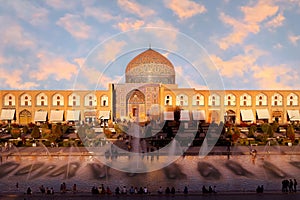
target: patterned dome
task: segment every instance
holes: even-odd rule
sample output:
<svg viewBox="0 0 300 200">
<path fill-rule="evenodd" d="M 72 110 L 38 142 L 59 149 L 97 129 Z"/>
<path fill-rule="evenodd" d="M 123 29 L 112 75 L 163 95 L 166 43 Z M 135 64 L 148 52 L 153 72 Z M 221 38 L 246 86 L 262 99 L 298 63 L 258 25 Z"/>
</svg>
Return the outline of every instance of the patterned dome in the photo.
<svg viewBox="0 0 300 200">
<path fill-rule="evenodd" d="M 173 64 L 165 57 L 156 51 L 150 48 L 138 55 L 133 59 L 129 63 L 126 68 L 125 77 L 126 75 L 126 83 L 156 83 L 171 84 L 175 84 L 175 72 Z"/>
</svg>

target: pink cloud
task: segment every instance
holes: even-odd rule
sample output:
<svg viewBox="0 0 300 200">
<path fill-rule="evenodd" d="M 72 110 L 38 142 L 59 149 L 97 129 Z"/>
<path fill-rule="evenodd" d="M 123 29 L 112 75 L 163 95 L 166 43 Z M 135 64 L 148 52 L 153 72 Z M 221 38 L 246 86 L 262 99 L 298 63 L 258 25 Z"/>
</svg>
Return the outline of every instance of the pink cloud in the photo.
<svg viewBox="0 0 300 200">
<path fill-rule="evenodd" d="M 165 0 L 165 5 L 170 9 L 181 19 L 185 19 L 189 18 L 198 14 L 202 14 L 202 13 L 206 12 L 206 7 L 193 1 L 188 0 L 182 1 L 184 0 Z"/>
<path fill-rule="evenodd" d="M 300 35 L 289 34 L 288 38 L 291 43 L 295 46 L 299 45 L 298 44 L 299 39 L 300 41 Z"/>
<path fill-rule="evenodd" d="M 39 81 L 46 80 L 51 76 L 53 75 L 54 79 L 58 81 L 63 79 L 67 80 L 71 80 L 71 79 L 77 72 L 78 67 L 75 65 L 67 61 L 60 57 L 52 56 L 47 55 L 43 53 L 40 53 L 37 57 L 39 58 L 38 69 L 38 70 L 30 75 L 30 77 L 35 79 Z"/>
<path fill-rule="evenodd" d="M 12 70 L 12 71 L 1 68 L 0 69 L 0 79 L 2 84 L 1 86 L 2 88 L 21 89 L 25 90 L 26 89 L 31 89 L 39 86 L 40 85 L 34 82 L 27 82 L 22 80 L 22 75 L 24 74 L 23 70 Z M 12 77 L 13 75 L 13 79 Z"/>
<path fill-rule="evenodd" d="M 88 39 L 90 35 L 91 29 L 91 27 L 83 22 L 82 18 L 78 15 L 68 14 L 66 14 L 58 20 L 56 24 L 60 26 L 66 30 L 68 32 L 75 38 L 80 39 Z"/>
<path fill-rule="evenodd" d="M 284 13 L 279 13 L 278 15 L 266 23 L 266 27 L 270 28 L 271 29 L 272 29 L 282 26 L 285 20 L 285 18 L 283 14 Z"/>
<path fill-rule="evenodd" d="M 144 25 L 144 21 L 140 20 L 135 20 L 126 18 L 126 19 L 123 20 L 125 21 L 120 22 L 116 25 L 114 26 L 116 27 L 122 31 L 126 31 L 134 29 L 137 29 L 143 26 Z"/>
<path fill-rule="evenodd" d="M 77 1 L 61 0 L 45 0 L 46 3 L 53 8 L 57 10 L 65 10 L 63 9 L 68 10 L 73 9 L 75 8 L 77 3 L 79 2 Z"/>
<path fill-rule="evenodd" d="M 84 10 L 84 15 L 86 16 L 90 16 L 94 18 L 100 22 L 107 22 L 113 20 L 120 20 L 122 19 L 118 16 L 112 14 L 108 11 L 98 7 L 87 6 Z"/>
<path fill-rule="evenodd" d="M 155 13 L 155 11 L 147 7 L 141 5 L 134 1 L 124 0 L 118 0 L 118 4 L 120 7 L 122 9 L 130 13 L 138 16 L 142 18 L 148 17 L 154 15 Z"/>
<path fill-rule="evenodd" d="M 97 57 L 99 61 L 105 64 L 106 64 L 115 60 L 120 52 L 121 52 L 122 48 L 127 44 L 125 43 L 127 42 L 123 41 L 110 40 L 109 43 L 104 43 L 103 49 L 102 51 L 98 53 L 98 57 Z"/>
<path fill-rule="evenodd" d="M 273 16 L 278 12 L 279 7 L 274 5 L 273 5 L 271 1 L 259 1 L 254 5 L 241 7 L 241 11 L 243 12 L 244 16 L 243 20 L 238 20 L 223 13 L 220 14 L 220 19 L 226 24 L 230 25 L 233 29 L 231 33 L 225 37 L 220 39 L 218 42 L 219 47 L 224 50 L 228 48 L 237 44 L 242 44 L 247 36 L 251 33 L 256 34 L 260 31 L 260 24 L 264 21 Z M 284 19 L 280 15 L 276 22 L 270 22 L 270 24 L 274 26 L 274 24 L 279 22 Z"/>
</svg>

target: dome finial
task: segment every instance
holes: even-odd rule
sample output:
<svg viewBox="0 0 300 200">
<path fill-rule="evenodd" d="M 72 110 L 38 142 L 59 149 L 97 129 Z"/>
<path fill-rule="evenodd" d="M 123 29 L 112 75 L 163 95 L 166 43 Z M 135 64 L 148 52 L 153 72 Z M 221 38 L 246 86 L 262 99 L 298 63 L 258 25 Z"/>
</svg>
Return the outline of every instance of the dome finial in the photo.
<svg viewBox="0 0 300 200">
<path fill-rule="evenodd" d="M 149 43 L 149 49 L 151 49 L 151 43 Z"/>
</svg>

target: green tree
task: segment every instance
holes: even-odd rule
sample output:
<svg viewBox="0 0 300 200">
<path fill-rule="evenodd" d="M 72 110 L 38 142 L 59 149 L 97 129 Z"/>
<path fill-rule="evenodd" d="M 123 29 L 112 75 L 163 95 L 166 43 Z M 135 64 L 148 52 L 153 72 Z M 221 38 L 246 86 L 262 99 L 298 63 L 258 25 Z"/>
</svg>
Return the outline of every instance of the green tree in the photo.
<svg viewBox="0 0 300 200">
<path fill-rule="evenodd" d="M 254 138 L 255 136 L 254 135 L 257 130 L 257 127 L 255 125 L 251 125 L 249 129 L 249 131 L 247 137 L 250 138 Z"/>
<path fill-rule="evenodd" d="M 295 131 L 293 125 L 289 124 L 291 125 L 288 125 L 286 133 L 288 138 L 293 142 L 295 141 Z"/>
<path fill-rule="evenodd" d="M 31 137 L 36 139 L 40 138 L 41 134 L 40 136 L 40 131 L 38 126 L 34 126 L 32 132 L 31 133 Z"/>
</svg>

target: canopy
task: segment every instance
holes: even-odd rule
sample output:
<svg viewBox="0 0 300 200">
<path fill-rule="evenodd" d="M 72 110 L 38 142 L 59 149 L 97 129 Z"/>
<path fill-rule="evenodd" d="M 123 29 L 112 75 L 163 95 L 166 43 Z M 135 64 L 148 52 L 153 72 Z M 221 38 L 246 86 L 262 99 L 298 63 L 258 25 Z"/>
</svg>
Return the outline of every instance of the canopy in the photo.
<svg viewBox="0 0 300 200">
<path fill-rule="evenodd" d="M 189 111 L 190 110 L 181 110 L 180 113 L 180 121 L 189 121 L 190 120 Z"/>
<path fill-rule="evenodd" d="M 1 120 L 13 120 L 15 115 L 15 109 L 2 109 L 1 114 Z"/>
<path fill-rule="evenodd" d="M 241 110 L 240 113 L 241 111 L 242 121 L 254 121 L 254 116 L 252 110 Z"/>
<path fill-rule="evenodd" d="M 268 109 L 256 109 L 257 115 L 259 120 L 260 119 L 269 119 L 270 117 Z"/>
<path fill-rule="evenodd" d="M 300 117 L 299 110 L 287 110 L 287 111 L 290 121 L 300 121 Z"/>
<path fill-rule="evenodd" d="M 79 121 L 80 119 L 80 111 L 78 110 L 68 110 L 67 113 L 66 120 L 69 121 Z"/>
<path fill-rule="evenodd" d="M 43 122 L 47 121 L 47 111 L 41 111 L 43 110 L 39 111 L 35 111 L 34 121 L 37 122 Z"/>
<path fill-rule="evenodd" d="M 99 118 L 104 119 L 110 119 L 110 111 L 99 111 Z"/>
<path fill-rule="evenodd" d="M 203 110 L 193 110 L 192 112 L 193 120 L 205 120 L 205 111 Z"/>
<path fill-rule="evenodd" d="M 164 120 L 174 120 L 174 112 L 170 111 L 165 111 L 164 114 Z"/>
<path fill-rule="evenodd" d="M 64 111 L 62 110 L 51 110 L 50 117 L 50 121 L 53 122 L 61 122 L 63 121 L 63 117 Z"/>
</svg>

